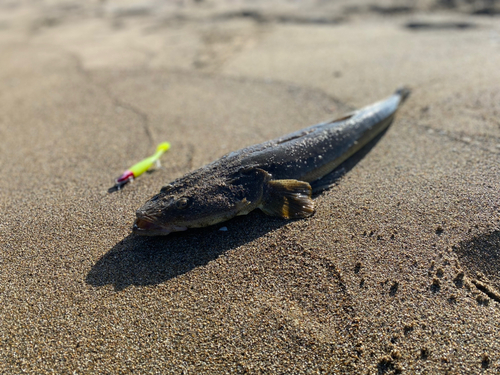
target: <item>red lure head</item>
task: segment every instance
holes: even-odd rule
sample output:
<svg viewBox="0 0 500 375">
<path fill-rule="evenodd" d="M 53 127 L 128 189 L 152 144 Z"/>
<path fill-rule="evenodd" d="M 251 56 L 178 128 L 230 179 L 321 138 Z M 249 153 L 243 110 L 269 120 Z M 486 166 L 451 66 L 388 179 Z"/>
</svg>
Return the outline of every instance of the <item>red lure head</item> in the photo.
<svg viewBox="0 0 500 375">
<path fill-rule="evenodd" d="M 121 176 L 116 179 L 116 183 L 119 183 L 130 180 L 134 178 L 134 175 L 132 171 L 128 170 L 121 175 Z"/>
</svg>

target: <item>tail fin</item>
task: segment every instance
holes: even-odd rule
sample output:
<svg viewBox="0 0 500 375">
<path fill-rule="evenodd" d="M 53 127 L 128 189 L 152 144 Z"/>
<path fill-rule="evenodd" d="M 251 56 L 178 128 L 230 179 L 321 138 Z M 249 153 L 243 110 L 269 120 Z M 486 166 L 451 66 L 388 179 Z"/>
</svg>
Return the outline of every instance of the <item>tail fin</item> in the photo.
<svg viewBox="0 0 500 375">
<path fill-rule="evenodd" d="M 403 86 L 396 91 L 395 94 L 400 96 L 401 98 L 401 103 L 403 103 L 411 93 L 411 89 L 409 87 Z"/>
</svg>

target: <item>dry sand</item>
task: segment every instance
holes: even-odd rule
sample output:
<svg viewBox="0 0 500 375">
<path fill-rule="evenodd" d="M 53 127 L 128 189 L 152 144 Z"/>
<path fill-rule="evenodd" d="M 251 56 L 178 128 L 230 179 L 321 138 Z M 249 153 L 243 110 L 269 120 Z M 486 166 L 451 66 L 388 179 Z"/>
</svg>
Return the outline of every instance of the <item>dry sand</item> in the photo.
<svg viewBox="0 0 500 375">
<path fill-rule="evenodd" d="M 500 372 L 500 23 L 497 2 L 437 1 L 326 2 L 205 1 L 193 2 L 142 2 L 0 1 L 0 237 L 0 373 L 212 373 L 495 374 Z M 316 197 L 317 211 L 312 218 L 296 221 L 275 220 L 257 211 L 218 226 L 159 238 L 138 238 L 130 235 L 135 210 L 165 183 L 232 150 L 290 132 L 383 98 L 405 83 L 415 90 L 379 143 L 346 166 L 347 172 L 331 189 Z M 173 144 L 160 169 L 144 176 L 117 194 L 106 193 L 116 175 L 153 151 L 157 143 L 167 140 Z"/>
</svg>

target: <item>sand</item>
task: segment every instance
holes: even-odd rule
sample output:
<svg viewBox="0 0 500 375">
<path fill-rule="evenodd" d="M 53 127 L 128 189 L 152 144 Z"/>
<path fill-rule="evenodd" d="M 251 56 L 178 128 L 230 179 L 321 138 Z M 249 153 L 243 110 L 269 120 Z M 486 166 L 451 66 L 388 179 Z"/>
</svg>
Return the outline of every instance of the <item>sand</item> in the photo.
<svg viewBox="0 0 500 375">
<path fill-rule="evenodd" d="M 205 373 L 497 374 L 500 370 L 500 31 L 498 2 L 390 1 L 285 2 L 208 1 L 186 2 L 79 1 L 0 2 L 0 210 L 0 373 L 32 373 Z M 255 212 L 216 226 L 158 238 L 135 237 L 130 233 L 136 209 L 164 184 L 231 151 L 276 137 L 384 98 L 404 83 L 414 89 L 396 120 L 378 142 L 344 166 L 345 173 L 332 188 L 315 198 L 317 212 L 306 220 L 286 221 Z M 168 140 L 173 147 L 163 158 L 163 167 L 141 177 L 118 193 L 107 194 L 114 178 L 132 164 L 153 153 L 157 143 Z"/>
</svg>

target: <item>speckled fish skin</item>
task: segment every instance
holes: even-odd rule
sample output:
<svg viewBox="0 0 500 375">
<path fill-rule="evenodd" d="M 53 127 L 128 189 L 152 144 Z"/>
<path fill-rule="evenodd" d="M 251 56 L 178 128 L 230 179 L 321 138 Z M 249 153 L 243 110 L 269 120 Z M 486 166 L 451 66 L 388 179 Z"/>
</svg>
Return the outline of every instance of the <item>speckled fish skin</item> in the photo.
<svg viewBox="0 0 500 375">
<path fill-rule="evenodd" d="M 359 150 L 373 139 L 390 125 L 399 106 L 409 94 L 409 90 L 404 87 L 388 98 L 356 111 L 342 119 L 315 125 L 262 144 L 251 147 L 244 162 L 248 165 L 255 165 L 269 172 L 276 179 L 295 179 L 303 181 L 312 182 L 326 175 Z"/>
<path fill-rule="evenodd" d="M 300 130 L 279 138 L 232 152 L 213 162 L 178 179 L 162 188 L 159 194 L 155 195 L 137 211 L 133 232 L 142 235 L 165 235 L 172 232 L 211 225 L 227 220 L 238 215 L 244 215 L 258 207 L 268 215 L 289 218 L 302 218 L 314 214 L 314 203 L 311 199 L 311 183 L 325 176 L 368 143 L 390 125 L 398 108 L 409 94 L 409 90 L 403 87 L 386 99 L 351 113 L 337 120 L 322 123 Z"/>
</svg>

